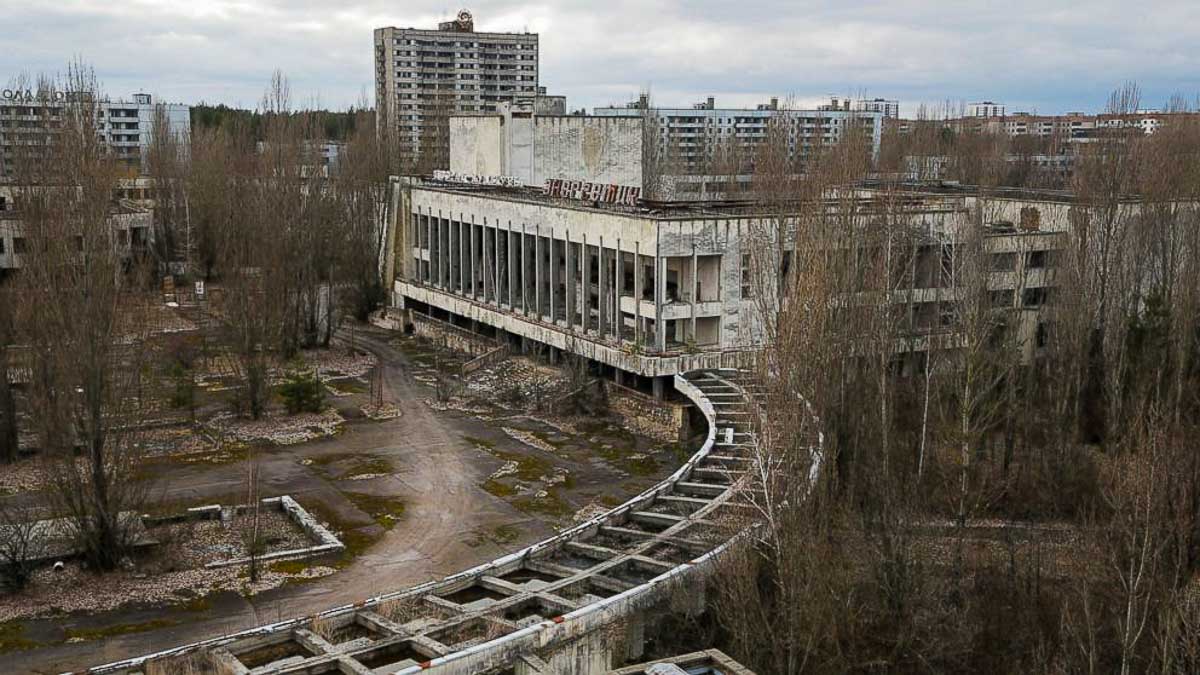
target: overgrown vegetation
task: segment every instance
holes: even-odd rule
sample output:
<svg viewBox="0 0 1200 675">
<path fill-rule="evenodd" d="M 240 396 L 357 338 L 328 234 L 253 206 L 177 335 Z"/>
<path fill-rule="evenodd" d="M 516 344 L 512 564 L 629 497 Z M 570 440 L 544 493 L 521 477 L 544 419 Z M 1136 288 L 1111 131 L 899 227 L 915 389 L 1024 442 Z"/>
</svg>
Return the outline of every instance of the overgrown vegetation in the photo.
<svg viewBox="0 0 1200 675">
<path fill-rule="evenodd" d="M 1196 672 L 1200 667 L 1195 580 L 1200 566 L 1200 460 L 1194 444 L 1200 425 L 1200 202 L 1193 176 L 1200 170 L 1200 124 L 1181 116 L 1162 135 L 1116 132 L 1081 146 L 1068 184 L 1075 196 L 1060 208 L 996 199 L 996 187 L 1012 182 L 1009 139 L 981 131 L 957 131 L 950 149 L 906 144 L 907 155 L 949 153 L 970 200 L 937 225 L 925 224 L 904 184 L 880 184 L 867 204 L 851 188 L 874 170 L 866 145 L 852 135 L 812 157 L 799 177 L 786 152 L 786 118 L 757 150 L 754 178 L 767 215 L 752 236 L 752 294 L 767 337 L 756 380 L 767 390 L 760 403 L 759 448 L 748 517 L 761 524 L 756 537 L 726 553 L 715 576 L 709 626 L 718 645 L 761 673 L 930 672 Z M 1115 93 L 1109 112 L 1131 112 L 1138 107 L 1135 87 Z M 1015 284 L 1014 298 L 994 294 L 998 268 Z"/>
<path fill-rule="evenodd" d="M 289 374 L 286 380 L 278 388 L 278 393 L 283 402 L 288 413 L 293 415 L 303 412 L 317 413 L 323 409 L 325 390 L 315 372 L 301 371 L 296 371 Z"/>
</svg>

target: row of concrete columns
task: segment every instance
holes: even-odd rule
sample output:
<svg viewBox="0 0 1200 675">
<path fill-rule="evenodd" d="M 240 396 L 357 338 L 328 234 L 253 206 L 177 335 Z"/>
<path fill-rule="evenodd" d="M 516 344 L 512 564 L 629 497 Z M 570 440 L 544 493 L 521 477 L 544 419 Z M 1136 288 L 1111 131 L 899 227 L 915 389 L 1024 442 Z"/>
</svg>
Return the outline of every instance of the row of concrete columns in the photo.
<svg viewBox="0 0 1200 675">
<path fill-rule="evenodd" d="M 414 218 L 416 250 L 414 260 L 419 281 L 433 287 L 613 342 L 630 339 L 619 303 L 624 291 L 625 266 L 633 264 L 633 341 L 661 350 L 665 349 L 665 322 L 653 320 L 661 314 L 666 298 L 666 259 L 641 253 L 638 241 L 627 251 L 620 240 L 606 242 L 602 236 L 591 242 L 585 234 L 575 242 L 549 228 L 469 223 L 431 215 Z M 654 314 L 645 317 L 640 303 L 647 285 L 653 284 Z M 656 265 L 652 278 L 645 274 L 646 265 Z M 592 304 L 593 290 L 598 300 Z"/>
</svg>

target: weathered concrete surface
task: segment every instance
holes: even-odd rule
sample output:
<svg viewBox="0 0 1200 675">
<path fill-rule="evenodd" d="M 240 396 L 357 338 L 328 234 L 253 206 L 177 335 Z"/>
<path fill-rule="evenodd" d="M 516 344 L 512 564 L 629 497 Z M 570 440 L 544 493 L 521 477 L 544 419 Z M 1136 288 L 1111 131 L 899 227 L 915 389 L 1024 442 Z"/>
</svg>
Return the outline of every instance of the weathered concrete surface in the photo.
<svg viewBox="0 0 1200 675">
<path fill-rule="evenodd" d="M 453 116 L 450 120 L 450 171 L 457 173 L 485 176 L 512 176 L 528 186 L 542 187 L 548 179 L 566 179 L 642 188 L 642 120 L 638 117 L 615 118 L 514 114 L 502 104 L 498 113 L 491 115 Z"/>
</svg>

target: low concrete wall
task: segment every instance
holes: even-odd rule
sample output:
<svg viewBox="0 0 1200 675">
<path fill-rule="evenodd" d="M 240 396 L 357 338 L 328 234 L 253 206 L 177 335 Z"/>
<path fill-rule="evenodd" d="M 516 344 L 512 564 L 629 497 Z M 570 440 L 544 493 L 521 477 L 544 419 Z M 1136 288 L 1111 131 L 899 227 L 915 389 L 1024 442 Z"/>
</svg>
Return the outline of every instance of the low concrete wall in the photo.
<svg viewBox="0 0 1200 675">
<path fill-rule="evenodd" d="M 635 390 L 609 382 L 609 408 L 624 420 L 628 429 L 665 443 L 675 443 L 687 440 L 689 428 L 688 404 L 671 401 L 660 401 Z"/>
<path fill-rule="evenodd" d="M 285 495 L 281 497 L 262 499 L 263 505 L 280 510 L 302 529 L 315 544 L 314 546 L 269 553 L 257 557 L 258 563 L 284 560 L 308 558 L 341 551 L 345 548 L 342 542 L 317 521 L 290 496 Z M 251 561 L 244 557 L 212 562 L 207 565 L 208 568 L 219 568 L 247 564 Z M 236 508 L 236 511 L 244 511 L 246 506 Z M 214 507 L 203 507 L 209 509 Z"/>
<path fill-rule="evenodd" d="M 493 366 L 506 360 L 510 355 L 510 348 L 506 345 L 502 345 L 462 365 L 460 374 L 464 377 L 478 370 Z"/>
<path fill-rule="evenodd" d="M 415 335 L 435 342 L 455 351 L 465 353 L 478 358 L 493 352 L 499 346 L 495 341 L 467 330 L 425 315 L 410 311 L 410 320 Z"/>
</svg>

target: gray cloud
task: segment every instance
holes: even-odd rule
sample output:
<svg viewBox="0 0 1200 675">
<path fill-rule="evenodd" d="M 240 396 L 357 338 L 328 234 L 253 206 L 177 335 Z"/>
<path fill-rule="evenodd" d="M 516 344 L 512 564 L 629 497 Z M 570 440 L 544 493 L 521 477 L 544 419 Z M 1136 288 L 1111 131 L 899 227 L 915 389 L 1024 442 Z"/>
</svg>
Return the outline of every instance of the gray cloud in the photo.
<svg viewBox="0 0 1200 675">
<path fill-rule="evenodd" d="M 775 95 L 813 104 L 828 94 L 900 97 L 907 113 L 918 105 L 991 98 L 1017 109 L 1046 112 L 1100 109 L 1109 91 L 1128 79 L 1142 83 L 1147 106 L 1158 106 L 1173 92 L 1193 96 L 1200 91 L 1200 3 L 1154 0 L 1139 5 L 1111 0 L 1080 2 L 895 0 L 888 3 L 766 0 L 560 1 L 479 0 L 470 4 L 479 30 L 530 31 L 541 33 L 542 85 L 567 96 L 572 108 L 622 102 L 649 87 L 660 104 L 685 105 L 711 94 L 727 105 L 750 105 Z M 336 107 L 350 106 L 372 91 L 372 28 L 387 25 L 428 27 L 456 12 L 460 6 L 431 0 L 349 2 L 262 0 L 125 0 L 121 2 L 0 0 L 0 77 L 60 71 L 73 56 L 93 64 L 108 93 L 122 96 L 142 89 L 171 100 L 255 105 L 275 67 L 288 74 L 296 103 Z"/>
</svg>

